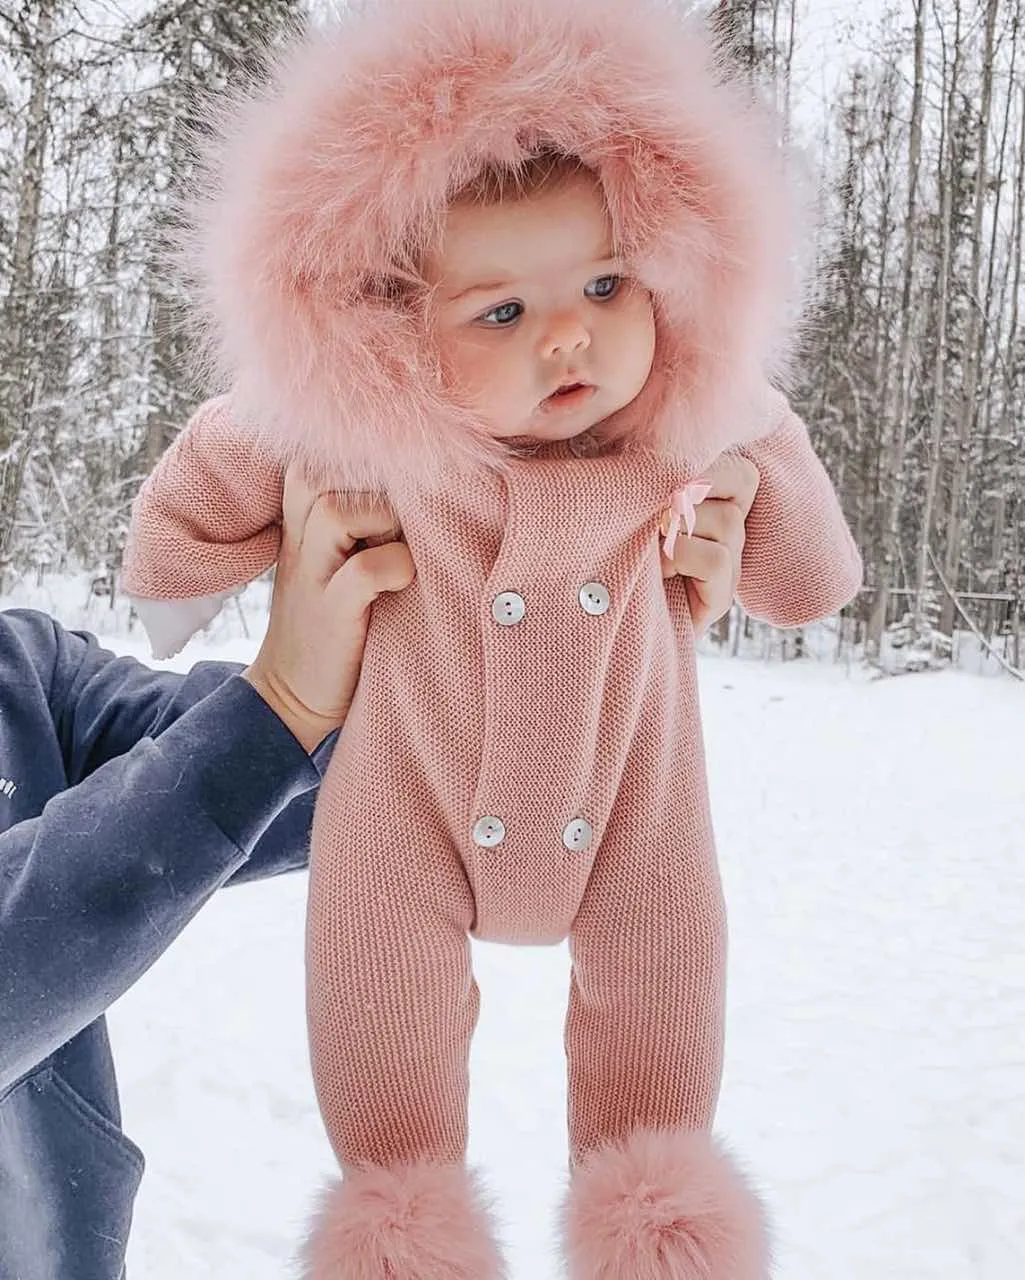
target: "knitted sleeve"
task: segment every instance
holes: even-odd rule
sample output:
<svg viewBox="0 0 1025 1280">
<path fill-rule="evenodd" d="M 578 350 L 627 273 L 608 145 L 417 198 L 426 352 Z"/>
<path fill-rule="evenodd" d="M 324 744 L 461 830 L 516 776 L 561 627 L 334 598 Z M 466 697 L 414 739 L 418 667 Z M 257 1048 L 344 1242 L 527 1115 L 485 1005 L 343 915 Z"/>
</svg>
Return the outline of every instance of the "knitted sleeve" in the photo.
<svg viewBox="0 0 1025 1280">
<path fill-rule="evenodd" d="M 155 657 L 168 657 L 179 651 L 191 636 L 215 617 L 225 600 L 274 564 L 279 550 L 283 492 L 283 470 L 233 421 L 229 397 L 218 397 L 201 406 L 149 476 L 134 503 L 122 577 L 123 588 L 131 598 L 150 639 Z"/>
<path fill-rule="evenodd" d="M 781 411 L 771 434 L 743 446 L 740 451 L 758 467 L 762 479 L 749 518 L 737 596 L 751 615 L 782 627 L 798 626 L 833 615 L 853 599 L 862 582 L 862 561 L 845 520 L 835 490 L 810 441 L 805 425 L 781 397 Z"/>
</svg>

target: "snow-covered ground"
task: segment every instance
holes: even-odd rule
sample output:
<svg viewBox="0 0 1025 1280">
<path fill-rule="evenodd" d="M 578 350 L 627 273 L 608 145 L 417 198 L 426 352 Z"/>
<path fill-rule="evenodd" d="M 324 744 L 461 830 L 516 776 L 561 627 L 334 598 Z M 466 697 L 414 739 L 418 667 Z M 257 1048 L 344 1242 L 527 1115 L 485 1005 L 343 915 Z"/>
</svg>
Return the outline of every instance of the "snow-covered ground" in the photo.
<svg viewBox="0 0 1025 1280">
<path fill-rule="evenodd" d="M 828 666 L 705 659 L 700 668 L 710 770 L 732 936 L 727 1066 L 718 1126 L 768 1200 L 777 1230 L 777 1280 L 1020 1280 L 1025 1266 L 1025 686 L 951 672 L 881 681 Z M 295 1273 L 290 1262 L 313 1196 L 334 1163 L 319 1123 L 306 1060 L 302 985 L 303 875 L 222 893 L 111 1015 L 127 1129 L 149 1155 L 128 1257 L 134 1280 L 279 1280 Z M 567 973 L 565 951 L 478 947 L 475 955 L 484 1004 L 473 1060 L 472 1158 L 485 1170 L 500 1207 L 514 1280 L 555 1280 L 553 1216 L 564 1180 L 562 1022 Z M 192 646 L 183 658 L 249 656 L 256 642 L 234 640 Z M 110 645 L 145 656 L 139 633 Z"/>
</svg>

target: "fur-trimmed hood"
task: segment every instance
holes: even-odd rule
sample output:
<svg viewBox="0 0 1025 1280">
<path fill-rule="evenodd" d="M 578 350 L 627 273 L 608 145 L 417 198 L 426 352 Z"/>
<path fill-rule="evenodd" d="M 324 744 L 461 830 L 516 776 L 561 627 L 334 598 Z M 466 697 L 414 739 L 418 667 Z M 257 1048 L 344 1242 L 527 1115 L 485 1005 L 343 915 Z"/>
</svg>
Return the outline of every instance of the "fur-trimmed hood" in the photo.
<svg viewBox="0 0 1025 1280">
<path fill-rule="evenodd" d="M 723 448 L 758 432 L 766 382 L 783 369 L 798 296 L 796 258 L 804 222 L 773 117 L 725 76 L 703 19 L 682 16 L 673 0 L 373 0 L 306 34 L 274 59 L 267 81 L 215 108 L 181 247 L 208 369 L 233 387 L 239 419 L 255 426 L 282 458 L 301 457 L 319 478 L 344 488 L 385 487 L 400 475 L 428 477 L 454 465 L 501 465 L 504 450 L 446 396 L 421 320 L 381 296 L 379 281 L 440 233 L 446 200 L 486 163 L 514 162 L 542 146 L 576 155 L 599 175 L 621 250 L 656 300 L 656 364 L 641 397 L 598 429 L 600 434 L 702 465 Z"/>
</svg>

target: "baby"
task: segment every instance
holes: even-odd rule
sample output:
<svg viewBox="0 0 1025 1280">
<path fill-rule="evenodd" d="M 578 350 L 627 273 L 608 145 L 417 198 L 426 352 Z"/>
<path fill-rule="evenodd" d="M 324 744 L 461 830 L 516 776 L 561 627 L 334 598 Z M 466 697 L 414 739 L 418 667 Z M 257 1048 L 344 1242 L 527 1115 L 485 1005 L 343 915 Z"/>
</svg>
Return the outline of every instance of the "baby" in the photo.
<svg viewBox="0 0 1025 1280">
<path fill-rule="evenodd" d="M 417 567 L 413 585 L 375 603 L 359 689 L 321 791 L 313 831 L 307 949 L 309 1027 L 317 1096 L 345 1178 L 326 1197 L 306 1249 L 310 1277 L 489 1280 L 506 1274 L 479 1187 L 465 1167 L 469 1044 L 479 1008 L 468 937 L 523 944 L 571 943 L 572 970 L 567 1027 L 571 1180 L 564 1216 L 564 1255 L 575 1280 L 765 1280 L 767 1239 L 760 1204 L 710 1135 L 721 1077 L 726 926 L 707 800 L 690 609 L 681 579 L 663 581 L 660 519 L 690 520 L 703 469 L 726 450 L 749 456 L 763 477 L 750 519 L 739 596 L 751 612 L 787 626 L 835 613 L 860 585 L 860 560 L 803 425 L 769 383 L 786 347 L 797 223 L 778 148 L 760 113 L 718 74 L 704 28 L 654 0 L 388 0 L 307 38 L 277 66 L 271 88 L 236 105 L 207 171 L 212 185 L 194 210 L 193 265 L 216 355 L 234 390 L 199 413 L 147 482 L 135 509 L 125 578 L 153 632 L 175 645 L 276 557 L 283 466 L 296 459 L 322 487 L 387 495 Z"/>
</svg>

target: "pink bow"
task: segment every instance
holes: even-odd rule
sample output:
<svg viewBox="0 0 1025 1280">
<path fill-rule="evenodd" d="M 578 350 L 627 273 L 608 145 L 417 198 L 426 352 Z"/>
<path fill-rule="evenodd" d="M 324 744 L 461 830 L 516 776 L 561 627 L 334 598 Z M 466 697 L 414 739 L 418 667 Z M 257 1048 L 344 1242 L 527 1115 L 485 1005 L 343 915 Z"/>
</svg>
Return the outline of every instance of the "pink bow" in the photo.
<svg viewBox="0 0 1025 1280">
<path fill-rule="evenodd" d="M 673 558 L 682 518 L 688 537 L 693 535 L 696 522 L 696 508 L 708 495 L 712 487 L 709 483 L 693 482 L 673 493 L 670 500 L 670 519 L 663 546 L 664 554 L 668 560 Z"/>
</svg>

